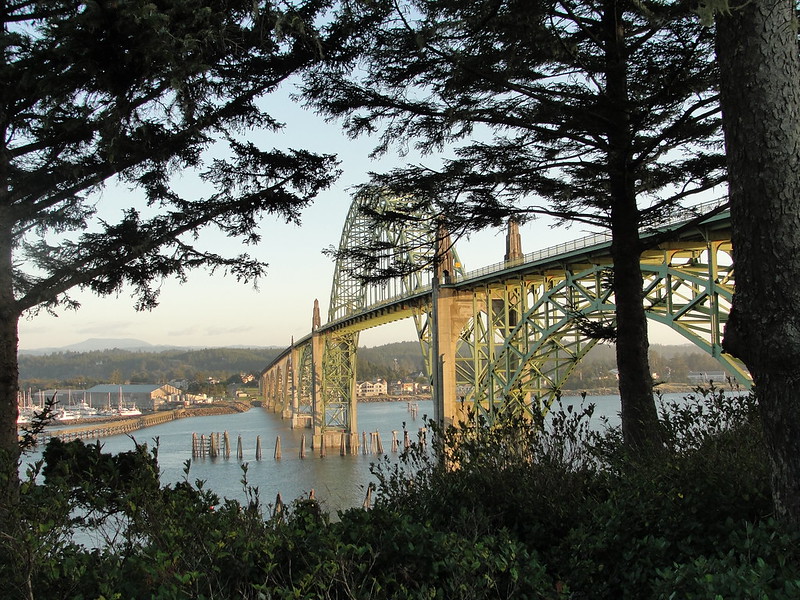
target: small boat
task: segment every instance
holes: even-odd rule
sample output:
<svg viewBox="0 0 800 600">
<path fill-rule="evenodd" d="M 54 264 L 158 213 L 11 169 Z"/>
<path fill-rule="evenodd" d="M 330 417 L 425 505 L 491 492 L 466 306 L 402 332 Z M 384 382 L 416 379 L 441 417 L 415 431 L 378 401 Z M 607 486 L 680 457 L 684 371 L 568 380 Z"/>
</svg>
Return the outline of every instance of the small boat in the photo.
<svg viewBox="0 0 800 600">
<path fill-rule="evenodd" d="M 67 410 L 61 408 L 54 411 L 54 417 L 56 421 L 62 422 L 76 420 L 80 418 L 80 416 L 78 413 Z"/>
<path fill-rule="evenodd" d="M 69 412 L 75 413 L 81 418 L 93 417 L 98 416 L 98 410 L 86 402 L 85 397 L 82 401 L 76 404 L 70 404 L 68 408 Z"/>
</svg>

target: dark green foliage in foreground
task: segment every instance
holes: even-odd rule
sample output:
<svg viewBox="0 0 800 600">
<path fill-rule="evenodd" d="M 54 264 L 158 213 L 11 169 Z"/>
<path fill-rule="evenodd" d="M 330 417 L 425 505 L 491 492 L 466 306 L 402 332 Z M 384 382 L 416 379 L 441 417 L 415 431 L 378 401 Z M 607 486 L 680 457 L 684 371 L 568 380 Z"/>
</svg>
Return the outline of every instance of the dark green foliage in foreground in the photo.
<svg viewBox="0 0 800 600">
<path fill-rule="evenodd" d="M 644 459 L 626 454 L 618 432 L 594 433 L 587 424 L 592 409 L 564 406 L 536 423 L 513 417 L 497 426 L 466 426 L 441 433 L 434 444 L 449 458 L 443 462 L 422 448 L 414 447 L 400 464 L 378 464 L 376 503 L 371 510 L 351 509 L 333 523 L 314 500 L 299 500 L 275 514 L 262 505 L 257 489 L 248 488 L 247 502 L 222 501 L 200 483 L 187 480 L 167 487 L 158 484 L 155 452 L 142 447 L 114 457 L 101 453 L 99 446 L 54 443 L 47 449 L 43 483 L 24 482 L 16 529 L 0 537 L 0 574 L 13 598 L 368 598 L 701 599 L 800 598 L 800 535 L 781 529 L 770 519 L 769 485 L 754 402 L 749 397 L 735 398 L 716 390 L 664 409 L 661 420 L 666 446 L 660 456 Z M 70 541 L 70 532 L 95 532 L 101 549 L 89 550 Z"/>
</svg>

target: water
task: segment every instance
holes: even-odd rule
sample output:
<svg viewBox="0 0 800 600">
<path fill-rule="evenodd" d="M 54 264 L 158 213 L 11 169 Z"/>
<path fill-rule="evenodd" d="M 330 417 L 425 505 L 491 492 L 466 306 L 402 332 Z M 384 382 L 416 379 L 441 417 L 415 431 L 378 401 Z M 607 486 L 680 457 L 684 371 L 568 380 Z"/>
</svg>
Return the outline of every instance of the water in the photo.
<svg viewBox="0 0 800 600">
<path fill-rule="evenodd" d="M 231 458 L 193 458 L 189 474 L 190 481 L 203 480 L 218 496 L 242 500 L 246 497 L 242 484 L 242 461 L 248 465 L 247 484 L 259 487 L 262 503 L 273 504 L 279 492 L 285 502 L 307 495 L 313 490 L 325 509 L 334 514 L 339 510 L 362 505 L 368 483 L 375 480 L 370 471 L 370 464 L 379 461 L 378 454 L 340 456 L 338 448 L 329 448 L 325 458 L 310 450 L 310 429 L 293 429 L 280 416 L 260 408 L 254 408 L 245 413 L 180 419 L 138 431 L 134 437 L 140 443 L 152 444 L 156 437 L 159 441 L 159 464 L 164 484 L 184 480 L 184 463 L 191 458 L 191 433 L 206 434 L 228 431 L 232 450 Z M 433 414 L 432 401 L 419 401 L 416 420 L 410 413 L 406 402 L 359 403 L 358 408 L 359 431 L 379 432 L 385 454 L 396 457 L 391 452 L 392 431 L 396 430 L 401 443 L 404 421 L 412 439 L 416 441 L 418 429 L 424 425 L 424 416 Z M 610 425 L 619 424 L 619 396 L 589 396 L 582 402 L 595 404 L 593 423 L 601 428 L 604 416 Z M 128 436 L 102 438 L 103 450 L 114 453 L 133 449 L 134 443 Z M 244 460 L 239 462 L 236 457 L 237 435 L 242 437 Z M 255 460 L 256 438 L 260 434 L 262 442 L 262 461 Z M 273 459 L 275 444 L 278 435 L 281 439 L 282 459 Z M 303 434 L 306 438 L 307 453 L 305 460 L 298 457 Z M 563 397 L 563 404 L 581 405 L 580 397 Z M 666 398 L 681 399 L 686 394 L 667 394 Z M 34 453 L 26 462 L 38 457 Z"/>
<path fill-rule="evenodd" d="M 273 504 L 279 492 L 284 502 L 308 495 L 312 489 L 324 508 L 334 514 L 339 510 L 362 505 L 369 482 L 375 479 L 370 473 L 370 464 L 379 461 L 378 454 L 340 456 L 338 448 L 328 448 L 324 458 L 310 448 L 311 429 L 291 429 L 288 420 L 261 408 L 252 408 L 249 412 L 180 419 L 137 431 L 133 436 L 137 442 L 151 445 L 157 437 L 159 446 L 158 457 L 162 483 L 172 483 L 184 480 L 185 462 L 191 459 L 189 481 L 204 480 L 207 487 L 219 496 L 243 501 L 246 496 L 242 483 L 242 463 L 247 463 L 247 480 L 249 485 L 258 487 L 263 504 Z M 367 433 L 379 431 L 385 454 L 391 455 L 392 430 L 396 430 L 402 445 L 404 421 L 412 440 L 416 440 L 418 429 L 424 425 L 423 416 L 432 414 L 432 401 L 419 401 L 416 420 L 409 411 L 407 402 L 360 403 L 358 407 L 359 430 Z M 192 458 L 192 433 L 205 434 L 228 431 L 231 444 L 231 458 Z M 104 451 L 114 453 L 134 449 L 134 442 L 127 435 L 101 438 Z M 281 439 L 282 459 L 273 459 L 276 439 L 279 435 Z M 262 460 L 255 460 L 256 438 L 261 435 Z M 243 461 L 236 459 L 237 436 L 242 437 Z M 306 436 L 306 459 L 299 458 L 302 435 Z M 41 453 L 34 453 L 24 460 L 28 464 L 40 457 Z"/>
</svg>

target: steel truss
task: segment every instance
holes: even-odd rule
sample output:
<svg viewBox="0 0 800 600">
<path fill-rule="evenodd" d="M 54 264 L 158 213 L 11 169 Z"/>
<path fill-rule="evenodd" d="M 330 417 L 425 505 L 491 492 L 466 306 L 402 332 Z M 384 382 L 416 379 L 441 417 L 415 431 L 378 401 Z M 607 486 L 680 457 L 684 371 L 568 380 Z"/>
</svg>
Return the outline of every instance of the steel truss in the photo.
<svg viewBox="0 0 800 600">
<path fill-rule="evenodd" d="M 461 336 L 456 359 L 457 387 L 460 399 L 474 408 L 476 413 L 492 417 L 503 411 L 540 411 L 553 400 L 577 364 L 597 342 L 596 333 L 614 325 L 615 309 L 612 287 L 613 269 L 609 263 L 563 265 L 559 270 L 553 267 L 496 279 L 473 289 L 473 315 Z M 644 301 L 648 317 L 669 326 L 710 354 L 745 387 L 750 387 L 749 378 L 742 364 L 722 351 L 721 340 L 730 309 L 734 283 L 729 240 L 718 240 L 696 243 L 676 243 L 659 250 L 649 251 L 643 257 Z"/>
<path fill-rule="evenodd" d="M 297 347 L 296 352 L 296 359 L 293 357 L 293 365 L 296 360 L 297 366 L 294 395 L 296 395 L 296 408 L 294 405 L 295 398 L 293 396 L 293 410 L 299 414 L 313 414 L 313 380 L 314 374 L 312 358 L 312 349 L 311 344 L 304 344 Z"/>
<path fill-rule="evenodd" d="M 328 314 L 328 323 L 348 318 L 369 308 L 390 303 L 400 297 L 405 297 L 428 290 L 431 284 L 431 270 L 419 267 L 433 264 L 437 246 L 437 227 L 430 217 L 417 208 L 407 199 L 396 197 L 375 189 L 362 192 L 354 198 L 343 229 L 335 269 Z M 349 430 L 354 418 L 350 413 L 351 401 L 355 396 L 356 368 L 356 355 L 358 343 L 358 332 L 333 333 L 326 333 L 322 362 L 322 380 L 321 405 L 318 409 L 323 429 Z M 413 314 L 430 376 L 430 336 L 427 332 L 428 310 L 418 310 Z M 375 253 L 373 264 L 367 267 L 361 257 L 344 251 L 359 248 L 386 249 Z M 379 216 L 389 212 L 405 216 L 403 224 L 381 220 Z M 378 280 L 377 275 L 392 268 L 399 268 L 404 274 L 387 279 Z M 456 256 L 454 260 L 455 273 L 464 275 Z"/>
</svg>

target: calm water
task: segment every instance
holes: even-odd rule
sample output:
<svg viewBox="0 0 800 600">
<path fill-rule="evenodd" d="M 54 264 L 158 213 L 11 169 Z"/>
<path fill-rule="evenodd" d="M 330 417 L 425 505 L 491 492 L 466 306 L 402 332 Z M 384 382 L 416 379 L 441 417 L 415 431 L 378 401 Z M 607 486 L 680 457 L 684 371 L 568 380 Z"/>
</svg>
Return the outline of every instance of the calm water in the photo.
<svg viewBox="0 0 800 600">
<path fill-rule="evenodd" d="M 164 484 L 182 480 L 185 461 L 191 459 L 191 433 L 206 434 L 228 431 L 232 449 L 232 458 L 200 458 L 192 460 L 189 476 L 191 482 L 199 479 L 220 496 L 242 500 L 245 496 L 242 486 L 242 461 L 248 464 L 247 480 L 251 486 L 258 486 L 264 504 L 273 504 L 279 492 L 285 503 L 315 490 L 315 495 L 333 515 L 337 510 L 361 505 L 369 482 L 375 478 L 369 473 L 370 464 L 378 460 L 377 454 L 340 456 L 337 449 L 329 449 L 326 458 L 310 451 L 310 429 L 293 429 L 280 416 L 259 408 L 254 408 L 245 413 L 181 419 L 135 432 L 136 441 L 150 444 L 157 437 L 159 441 L 159 463 Z M 362 403 L 358 406 L 359 430 L 369 432 L 379 431 L 385 453 L 391 455 L 392 430 L 396 430 L 401 441 L 404 421 L 414 441 L 417 430 L 424 424 L 423 416 L 433 414 L 431 401 L 421 401 L 416 419 L 411 415 L 406 402 Z M 600 426 L 600 417 L 607 416 L 611 424 L 618 424 L 619 396 L 594 396 L 586 399 L 596 405 L 594 418 Z M 100 439 L 106 452 L 118 452 L 133 449 L 133 442 L 126 435 Z M 308 451 L 305 460 L 298 457 L 302 435 L 306 435 Z M 240 462 L 235 456 L 238 435 L 242 438 L 244 459 Z M 281 438 L 282 458 L 276 461 L 273 457 L 277 435 Z M 262 461 L 255 460 L 256 438 L 260 434 L 262 442 Z M 580 404 L 580 398 L 563 398 L 565 403 Z"/>
</svg>

